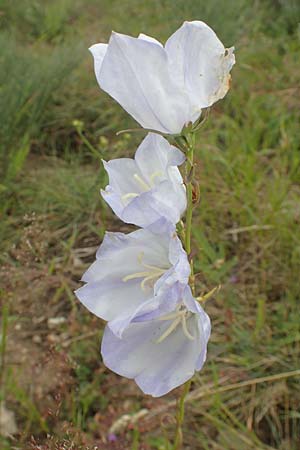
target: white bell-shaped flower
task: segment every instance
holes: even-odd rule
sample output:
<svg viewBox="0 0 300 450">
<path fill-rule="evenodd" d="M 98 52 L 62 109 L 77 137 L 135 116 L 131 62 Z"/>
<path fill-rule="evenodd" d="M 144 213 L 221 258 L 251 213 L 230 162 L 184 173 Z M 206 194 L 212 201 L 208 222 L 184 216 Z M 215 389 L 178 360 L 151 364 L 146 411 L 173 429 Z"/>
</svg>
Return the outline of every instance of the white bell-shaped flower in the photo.
<svg viewBox="0 0 300 450">
<path fill-rule="evenodd" d="M 102 193 L 103 198 L 110 205 L 114 212 L 122 221 L 142 227 L 148 227 L 163 218 L 175 225 L 180 219 L 186 208 L 186 190 L 180 173 L 177 167 L 185 161 L 185 155 L 161 136 L 154 133 L 149 133 L 137 149 L 134 159 L 126 158 L 115 159 L 108 162 L 104 162 L 104 166 L 109 176 L 109 184 Z"/>
<path fill-rule="evenodd" d="M 144 128 L 167 134 L 179 134 L 186 125 L 194 122 L 199 118 L 202 109 L 210 106 L 225 96 L 229 88 L 230 76 L 230 71 L 235 61 L 234 48 L 226 49 L 213 30 L 203 22 L 199 21 L 186 22 L 169 38 L 164 46 L 156 40 L 143 34 L 136 38 L 113 32 L 108 44 L 96 44 L 89 48 L 94 57 L 95 74 L 100 87 L 112 97 Z"/>
<path fill-rule="evenodd" d="M 186 287 L 182 295 L 181 301 L 177 303 L 174 309 L 166 314 L 157 314 L 150 318 L 143 317 L 130 323 L 121 338 L 112 333 L 111 329 L 107 326 L 105 330 L 102 342 L 101 351 L 105 365 L 118 374 L 135 380 L 144 393 L 157 397 L 164 395 L 178 386 L 184 383 L 194 375 L 195 371 L 201 370 L 206 360 L 207 344 L 210 336 L 211 326 L 209 317 L 198 303 L 193 299 L 190 288 Z"/>
<path fill-rule="evenodd" d="M 78 299 L 95 315 L 109 322 L 109 327 L 119 338 L 131 321 L 145 315 L 146 320 L 150 314 L 166 313 L 172 311 L 188 281 L 190 273 L 190 266 L 186 254 L 178 237 L 165 223 L 161 223 L 161 229 L 159 233 L 144 229 L 140 229 L 129 234 L 117 233 L 106 233 L 103 241 L 96 254 L 96 260 L 83 275 L 82 279 L 86 284 L 75 292 Z"/>
</svg>

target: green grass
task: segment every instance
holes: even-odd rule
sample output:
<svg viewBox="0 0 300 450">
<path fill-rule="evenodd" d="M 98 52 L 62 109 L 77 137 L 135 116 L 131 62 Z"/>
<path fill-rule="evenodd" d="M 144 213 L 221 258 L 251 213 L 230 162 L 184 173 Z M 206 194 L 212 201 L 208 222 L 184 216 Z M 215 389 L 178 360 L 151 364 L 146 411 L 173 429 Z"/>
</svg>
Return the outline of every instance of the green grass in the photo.
<svg viewBox="0 0 300 450">
<path fill-rule="evenodd" d="M 55 49 L 43 48 L 38 49 L 28 48 L 25 53 L 20 43 L 16 42 L 11 34 L 5 32 L 0 35 L 0 44 L 3 50 L 1 54 L 1 72 L 0 81 L 1 85 L 0 96 L 0 101 L 2 105 L 0 119 L 1 123 L 0 132 L 0 168 L 1 182 L 0 191 L 1 199 L 6 197 L 1 206 L 1 210 L 9 207 L 11 194 L 14 189 L 13 183 L 16 177 L 20 173 L 34 140 L 43 135 L 43 128 L 47 119 L 47 113 L 54 103 L 54 94 L 57 94 L 62 81 L 66 82 L 70 78 L 70 74 L 78 64 L 79 60 L 78 55 L 72 56 L 68 48 L 63 47 Z"/>
<path fill-rule="evenodd" d="M 284 377 L 286 372 L 299 369 L 300 357 L 299 287 L 300 243 L 299 223 L 300 165 L 299 103 L 300 5 L 296 0 L 274 1 L 218 0 L 90 1 L 16 2 L 0 0 L 1 73 L 0 78 L 0 119 L 1 281 L 1 302 L 9 305 L 9 320 L 2 319 L 6 345 L 2 344 L 4 389 L 0 390 L 9 410 L 15 411 L 19 433 L 13 441 L 6 437 L 2 444 L 8 449 L 26 445 L 31 435 L 46 450 L 66 443 L 84 449 L 97 445 L 105 437 L 112 422 L 125 413 L 134 413 L 145 407 L 153 409 L 170 401 L 168 396 L 160 402 L 146 400 L 132 384 L 104 369 L 99 356 L 98 341 L 103 325 L 81 307 L 72 294 L 101 241 L 105 229 L 128 231 L 103 204 L 99 191 L 107 183 L 99 160 L 132 155 L 143 135 L 138 133 L 116 137 L 115 131 L 136 126 L 122 109 L 97 87 L 88 48 L 94 42 L 107 40 L 112 29 L 134 35 L 143 32 L 164 40 L 185 20 L 202 19 L 212 26 L 227 46 L 235 45 L 237 62 L 232 74 L 232 88 L 226 98 L 212 109 L 208 120 L 199 132 L 196 155 L 202 202 L 194 209 L 193 246 L 198 255 L 195 265 L 197 289 L 200 294 L 222 283 L 222 288 L 217 297 L 207 303 L 206 308 L 212 319 L 213 329 L 206 367 L 194 377 L 193 392 L 210 386 L 211 393 L 188 403 L 184 435 L 186 448 L 215 450 L 266 449 L 297 450 L 299 445 L 299 406 L 300 396 L 299 377 Z M 158 415 L 151 422 L 123 433 L 118 442 L 126 448 L 166 449 L 174 428 L 172 421 Z M 47 326 L 47 318 L 64 316 L 67 323 L 53 330 Z M 41 366 L 52 375 L 43 379 L 36 368 Z M 276 381 L 264 381 L 260 378 L 279 373 Z M 220 385 L 234 385 L 230 391 L 220 390 Z M 23 359 L 22 350 L 28 351 L 32 358 Z M 242 386 L 243 381 L 256 380 L 253 384 Z"/>
</svg>

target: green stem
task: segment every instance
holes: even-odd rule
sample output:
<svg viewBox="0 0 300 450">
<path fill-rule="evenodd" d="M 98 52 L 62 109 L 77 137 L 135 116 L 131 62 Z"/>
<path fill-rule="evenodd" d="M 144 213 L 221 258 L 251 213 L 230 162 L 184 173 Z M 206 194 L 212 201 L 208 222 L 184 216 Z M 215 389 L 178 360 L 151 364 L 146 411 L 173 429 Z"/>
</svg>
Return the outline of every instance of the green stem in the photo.
<svg viewBox="0 0 300 450">
<path fill-rule="evenodd" d="M 194 290 L 193 263 L 190 257 L 191 251 L 191 237 L 192 225 L 193 203 L 193 162 L 195 142 L 195 135 L 192 134 L 187 137 L 189 145 L 186 155 L 187 158 L 185 167 L 186 171 L 186 180 L 187 202 L 187 208 L 185 224 L 185 249 L 189 257 L 191 268 L 190 283 L 193 292 Z M 192 379 L 190 379 L 184 384 L 182 393 L 178 401 L 177 407 L 176 420 L 177 424 L 173 450 L 180 450 L 182 447 L 183 438 L 182 427 L 184 421 L 185 405 L 185 400 L 190 388 Z"/>
<path fill-rule="evenodd" d="M 187 202 L 186 222 L 185 243 L 185 248 L 188 255 L 190 255 L 191 251 L 191 237 L 192 221 L 193 205 L 192 201 L 193 191 L 193 183 L 192 185 L 193 177 L 193 167 L 194 145 L 194 136 L 192 135 L 190 139 L 190 142 L 187 153 L 186 170 L 186 180 Z"/>
<path fill-rule="evenodd" d="M 185 399 L 189 391 L 191 384 L 191 379 L 184 384 L 182 394 L 178 401 L 177 408 L 177 413 L 176 418 L 177 424 L 175 437 L 174 444 L 174 450 L 180 450 L 182 447 L 183 439 L 182 426 L 184 421 L 185 405 Z"/>
<path fill-rule="evenodd" d="M 79 135 L 83 142 L 90 151 L 94 157 L 95 156 L 98 160 L 100 159 L 101 161 L 101 156 L 99 152 L 97 150 L 89 141 L 82 132 L 81 130 L 77 129 L 77 131 Z"/>
<path fill-rule="evenodd" d="M 8 307 L 5 303 L 2 307 L 2 329 L 1 333 L 0 350 L 0 404 L 5 398 L 5 382 L 4 384 L 5 378 L 4 380 L 5 374 L 5 360 L 6 344 L 7 332 L 8 320 L 8 316 L 9 312 Z"/>
</svg>

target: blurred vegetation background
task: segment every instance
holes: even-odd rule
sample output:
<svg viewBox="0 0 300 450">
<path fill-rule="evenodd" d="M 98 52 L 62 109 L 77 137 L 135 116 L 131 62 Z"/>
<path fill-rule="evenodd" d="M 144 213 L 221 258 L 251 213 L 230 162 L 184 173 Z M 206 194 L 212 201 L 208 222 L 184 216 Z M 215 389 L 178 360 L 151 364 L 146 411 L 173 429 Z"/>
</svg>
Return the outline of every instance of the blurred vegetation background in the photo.
<svg viewBox="0 0 300 450">
<path fill-rule="evenodd" d="M 193 246 L 199 256 L 196 265 L 198 291 L 203 292 L 221 282 L 223 290 L 205 306 L 212 319 L 213 331 L 205 369 L 195 376 L 193 387 L 194 398 L 188 403 L 184 437 L 184 449 L 240 450 L 261 449 L 299 450 L 300 446 L 300 392 L 299 375 L 289 376 L 299 368 L 300 345 L 299 284 L 300 254 L 300 99 L 300 4 L 298 0 L 42 0 L 0 0 L 0 225 L 1 333 L 0 354 L 1 372 L 0 411 L 2 431 L 0 442 L 3 449 L 150 449 L 166 450 L 174 425 L 168 414 L 173 412 L 170 403 L 178 393 L 156 400 L 143 396 L 133 382 L 118 377 L 105 369 L 98 353 L 103 324 L 80 306 L 72 293 L 100 243 L 105 229 L 129 231 L 130 227 L 120 223 L 104 205 L 98 192 L 106 180 L 100 160 L 133 154 L 142 137 L 141 133 L 116 135 L 116 131 L 136 125 L 124 111 L 97 86 L 88 47 L 94 43 L 108 40 L 111 30 L 133 35 L 143 32 L 164 41 L 186 20 L 202 19 L 213 28 L 226 46 L 235 46 L 237 62 L 232 73 L 232 87 L 225 99 L 212 108 L 209 119 L 198 135 L 197 168 L 201 189 L 201 204 L 195 211 Z M 143 408 L 152 412 L 135 424 L 120 426 L 118 419 L 124 415 L 138 413 Z"/>
</svg>

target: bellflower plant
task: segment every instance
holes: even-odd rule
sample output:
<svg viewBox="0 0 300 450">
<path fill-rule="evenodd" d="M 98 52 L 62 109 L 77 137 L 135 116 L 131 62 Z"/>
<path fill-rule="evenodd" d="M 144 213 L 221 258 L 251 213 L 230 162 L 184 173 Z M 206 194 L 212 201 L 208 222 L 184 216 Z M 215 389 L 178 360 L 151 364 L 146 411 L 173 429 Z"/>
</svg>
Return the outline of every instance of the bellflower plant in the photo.
<svg viewBox="0 0 300 450">
<path fill-rule="evenodd" d="M 203 22 L 199 21 L 186 22 L 169 38 L 164 46 L 154 38 L 141 34 L 136 38 L 113 32 L 108 44 L 96 44 L 89 48 L 94 58 L 95 74 L 100 87 L 118 102 L 143 128 L 158 131 L 165 134 L 179 134 L 185 126 L 196 121 L 200 117 L 202 109 L 210 106 L 225 96 L 229 88 L 230 76 L 230 71 L 235 61 L 233 48 L 226 49 L 211 28 Z"/>
<path fill-rule="evenodd" d="M 202 110 L 211 106 L 228 92 L 230 81 L 230 71 L 235 62 L 233 48 L 226 49 L 211 28 L 201 21 L 186 22 L 169 38 L 164 46 L 154 38 L 141 34 L 136 38 L 113 32 L 108 44 L 95 44 L 90 49 L 93 55 L 96 78 L 101 88 L 109 94 L 145 129 L 151 130 L 137 149 L 134 159 L 122 158 L 103 163 L 110 182 L 101 195 L 121 220 L 142 227 L 131 233 L 107 233 L 96 255 L 96 260 L 81 278 L 85 285 L 76 291 L 77 297 L 90 311 L 107 322 L 101 348 L 104 363 L 113 371 L 135 381 L 144 393 L 159 397 L 180 385 L 185 384 L 178 403 L 176 418 L 176 432 L 172 450 L 182 449 L 182 426 L 184 418 L 184 404 L 194 372 L 200 370 L 205 362 L 207 345 L 210 335 L 210 320 L 200 304 L 218 291 L 216 287 L 202 297 L 197 297 L 191 241 L 193 210 L 199 200 L 199 192 L 194 161 L 195 137 L 202 123 Z M 171 145 L 161 134 L 172 136 L 180 149 Z M 183 178 L 177 167 L 184 163 Z"/>
<path fill-rule="evenodd" d="M 167 219 L 170 223 L 175 225 L 180 219 L 186 208 L 186 191 L 182 177 L 177 167 L 185 161 L 185 155 L 161 136 L 150 132 L 137 149 L 134 159 L 122 158 L 104 162 L 104 166 L 109 176 L 109 184 L 102 193 L 103 198 L 111 207 L 117 216 L 125 222 L 134 224 L 141 227 L 147 227 L 163 218 Z"/>
</svg>

